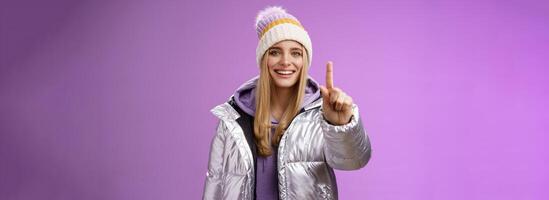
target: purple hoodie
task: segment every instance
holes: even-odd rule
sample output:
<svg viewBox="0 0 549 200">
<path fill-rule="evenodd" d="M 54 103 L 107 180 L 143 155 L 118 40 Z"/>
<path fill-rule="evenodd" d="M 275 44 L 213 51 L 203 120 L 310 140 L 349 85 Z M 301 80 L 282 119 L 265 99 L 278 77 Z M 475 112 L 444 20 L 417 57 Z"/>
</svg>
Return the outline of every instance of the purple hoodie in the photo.
<svg viewBox="0 0 549 200">
<path fill-rule="evenodd" d="M 257 156 L 256 187 L 256 199 L 261 200 L 278 200 L 278 184 L 277 161 L 277 148 L 273 148 L 273 155 L 266 157 Z M 259 75 L 242 84 L 235 92 L 234 97 L 236 103 L 243 111 L 252 116 L 255 116 L 255 90 L 257 82 L 259 79 Z M 305 89 L 305 94 L 303 103 L 300 108 L 302 108 L 313 102 L 320 97 L 320 91 L 318 83 L 310 77 L 308 77 L 307 86 Z M 271 118 L 271 122 L 274 127 L 271 130 L 271 138 L 278 123 L 275 118 Z"/>
</svg>

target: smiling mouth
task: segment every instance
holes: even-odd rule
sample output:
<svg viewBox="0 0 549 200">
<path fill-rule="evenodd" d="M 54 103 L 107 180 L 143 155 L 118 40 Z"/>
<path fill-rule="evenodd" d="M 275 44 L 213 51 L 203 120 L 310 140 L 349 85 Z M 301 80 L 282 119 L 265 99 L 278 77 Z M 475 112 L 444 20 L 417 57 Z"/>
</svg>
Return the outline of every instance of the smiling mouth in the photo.
<svg viewBox="0 0 549 200">
<path fill-rule="evenodd" d="M 297 71 L 293 70 L 274 70 L 277 74 L 282 75 L 291 75 L 295 73 Z"/>
</svg>

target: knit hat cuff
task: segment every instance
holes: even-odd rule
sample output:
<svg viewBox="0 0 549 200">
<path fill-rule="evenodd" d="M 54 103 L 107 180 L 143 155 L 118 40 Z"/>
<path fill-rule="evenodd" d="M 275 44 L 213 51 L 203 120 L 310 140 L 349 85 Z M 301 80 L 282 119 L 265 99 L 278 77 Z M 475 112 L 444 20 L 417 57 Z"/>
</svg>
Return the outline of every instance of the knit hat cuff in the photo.
<svg viewBox="0 0 549 200">
<path fill-rule="evenodd" d="M 261 38 L 256 49 L 257 64 L 259 68 L 261 65 L 261 60 L 264 54 L 268 48 L 277 43 L 284 40 L 293 40 L 298 42 L 304 46 L 307 51 L 308 62 L 310 68 L 312 61 L 312 47 L 311 40 L 307 32 L 303 28 L 293 24 L 287 23 L 283 23 L 285 24 L 280 24 L 275 26 L 267 31 Z"/>
</svg>

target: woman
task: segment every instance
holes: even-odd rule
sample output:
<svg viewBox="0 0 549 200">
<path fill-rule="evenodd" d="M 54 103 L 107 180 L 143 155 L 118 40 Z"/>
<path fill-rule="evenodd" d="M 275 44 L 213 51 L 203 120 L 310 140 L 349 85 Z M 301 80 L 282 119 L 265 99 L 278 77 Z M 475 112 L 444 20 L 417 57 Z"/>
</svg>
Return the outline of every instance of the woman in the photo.
<svg viewBox="0 0 549 200">
<path fill-rule="evenodd" d="M 328 62 L 326 73 L 326 86 L 320 86 L 308 74 L 312 56 L 311 40 L 299 21 L 280 7 L 269 7 L 259 13 L 256 20 L 256 29 L 260 39 L 256 53 L 260 74 L 239 87 L 227 102 L 216 107 L 211 111 L 220 119 L 215 136 L 212 141 L 203 198 L 208 199 L 283 199 L 337 199 L 337 186 L 333 169 L 354 170 L 361 168 L 368 163 L 371 153 L 369 138 L 365 133 L 358 110 L 351 97 L 333 85 L 332 70 L 332 63 Z"/>
</svg>

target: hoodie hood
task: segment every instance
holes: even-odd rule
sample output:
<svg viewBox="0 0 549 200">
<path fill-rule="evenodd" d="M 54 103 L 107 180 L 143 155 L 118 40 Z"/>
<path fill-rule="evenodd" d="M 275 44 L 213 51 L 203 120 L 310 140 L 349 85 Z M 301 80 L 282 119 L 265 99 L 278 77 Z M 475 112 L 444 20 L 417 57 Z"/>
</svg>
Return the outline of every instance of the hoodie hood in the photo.
<svg viewBox="0 0 549 200">
<path fill-rule="evenodd" d="M 236 103 L 242 110 L 251 116 L 255 116 L 255 111 L 256 107 L 255 100 L 255 91 L 257 83 L 259 79 L 259 76 L 257 76 L 247 81 L 238 88 L 233 95 Z M 308 76 L 307 81 L 303 103 L 300 107 L 300 109 L 312 103 L 320 97 L 320 90 L 319 85 L 312 77 Z"/>
</svg>

